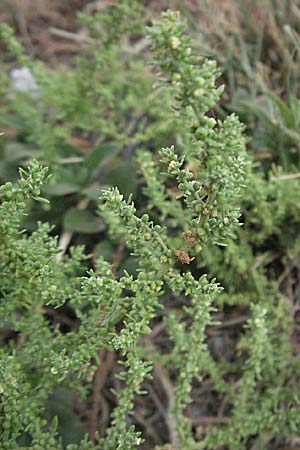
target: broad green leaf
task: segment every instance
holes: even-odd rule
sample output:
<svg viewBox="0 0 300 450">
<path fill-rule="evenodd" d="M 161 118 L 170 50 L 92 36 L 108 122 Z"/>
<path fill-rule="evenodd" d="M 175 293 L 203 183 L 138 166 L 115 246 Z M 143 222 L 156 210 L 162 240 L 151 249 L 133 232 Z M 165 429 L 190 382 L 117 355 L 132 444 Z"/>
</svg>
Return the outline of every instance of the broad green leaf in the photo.
<svg viewBox="0 0 300 450">
<path fill-rule="evenodd" d="M 97 201 L 99 198 L 103 190 L 109 187 L 110 186 L 106 186 L 103 185 L 99 186 L 91 186 L 86 188 L 81 191 L 82 194 L 91 199 Z"/>
<path fill-rule="evenodd" d="M 65 445 L 67 444 L 74 443 L 78 444 L 84 435 L 84 428 L 77 415 L 73 412 L 72 397 L 72 392 L 64 388 L 58 387 L 53 391 L 49 397 L 46 410 L 46 415 L 48 420 L 51 424 L 51 429 L 57 429 L 62 438 Z"/>
<path fill-rule="evenodd" d="M 104 160 L 108 160 L 114 157 L 120 150 L 119 144 L 113 143 L 108 143 L 106 144 L 102 144 L 96 147 L 88 156 L 85 160 L 84 165 L 87 172 L 87 178 L 90 178 L 94 172 L 94 171 L 98 169 L 100 165 Z"/>
<path fill-rule="evenodd" d="M 113 261 L 113 257 L 116 250 L 110 242 L 111 241 L 103 240 L 95 246 L 94 251 L 96 257 L 102 256 L 106 261 L 111 262 Z"/>
<path fill-rule="evenodd" d="M 64 226 L 66 230 L 82 233 L 91 234 L 98 233 L 104 230 L 106 226 L 104 222 L 101 218 L 94 216 L 91 212 L 74 208 L 70 208 L 67 212 L 64 218 Z"/>
<path fill-rule="evenodd" d="M 295 123 L 293 110 L 276 95 L 271 92 L 268 92 L 269 97 L 271 98 L 278 108 L 282 117 L 283 120 L 286 126 L 289 128 L 293 127 Z"/>
<path fill-rule="evenodd" d="M 35 152 L 31 149 L 30 149 L 23 144 L 15 142 L 8 142 L 5 146 L 4 152 L 4 156 L 5 160 L 11 162 L 26 159 L 24 158 L 33 157 Z"/>
<path fill-rule="evenodd" d="M 19 116 L 11 114 L 9 114 L 5 112 L 0 112 L 0 123 L 15 129 L 18 131 L 24 130 L 25 126 L 25 122 L 23 118 Z"/>
<path fill-rule="evenodd" d="M 57 196 L 62 196 L 71 194 L 80 191 L 81 186 L 74 184 L 66 182 L 56 182 L 58 183 L 47 184 L 49 185 L 45 186 L 44 190 L 47 194 Z"/>
<path fill-rule="evenodd" d="M 109 172 L 107 176 L 106 180 L 110 185 L 118 187 L 120 191 L 123 195 L 127 196 L 131 194 L 135 194 L 137 187 L 136 171 L 132 162 L 128 161 L 122 161 L 114 166 Z"/>
</svg>

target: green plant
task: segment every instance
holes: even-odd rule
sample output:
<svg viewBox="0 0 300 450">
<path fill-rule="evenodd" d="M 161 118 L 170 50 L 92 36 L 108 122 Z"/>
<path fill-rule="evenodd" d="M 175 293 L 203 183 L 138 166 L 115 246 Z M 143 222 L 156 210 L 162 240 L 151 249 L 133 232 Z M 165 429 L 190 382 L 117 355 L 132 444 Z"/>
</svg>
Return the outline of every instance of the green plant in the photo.
<svg viewBox="0 0 300 450">
<path fill-rule="evenodd" d="M 211 56 L 217 60 L 221 67 L 226 81 L 227 90 L 222 103 L 226 111 L 234 111 L 247 126 L 247 133 L 250 138 L 250 147 L 259 159 L 263 159 L 264 168 L 270 169 L 270 163 L 280 164 L 285 172 L 297 172 L 299 166 L 298 149 L 299 145 L 298 132 L 298 92 L 299 40 L 299 6 L 297 2 L 288 0 L 280 1 L 248 1 L 238 2 L 233 0 L 220 6 L 218 1 L 204 2 L 200 5 L 195 6 L 196 11 L 193 16 L 186 13 L 195 33 L 194 46 L 203 53 Z M 200 16 L 198 22 L 193 18 L 197 12 Z M 200 23 L 201 17 L 205 17 Z"/>
<path fill-rule="evenodd" d="M 299 77 L 298 73 L 299 57 L 299 5 L 297 1 L 291 0 L 271 0 L 255 1 L 245 0 L 241 2 L 233 0 L 221 5 L 218 1 L 211 0 L 211 2 L 205 1 L 195 7 L 196 10 L 193 15 L 187 14 L 190 23 L 196 33 L 198 45 L 204 47 L 205 51 L 219 61 L 225 73 L 231 95 L 241 86 L 253 93 L 257 90 L 256 80 L 263 81 L 266 86 L 278 95 L 285 98 L 292 94 L 299 95 L 298 86 Z M 194 19 L 202 16 L 205 20 L 201 22 Z"/>
<path fill-rule="evenodd" d="M 169 109 L 170 99 L 163 92 L 159 94 L 152 89 L 153 75 L 145 66 L 145 58 L 134 47 L 136 40 L 141 41 L 143 36 L 143 25 L 146 19 L 139 1 L 120 2 L 91 16 L 79 13 L 79 19 L 86 32 L 77 56 L 65 66 L 54 69 L 26 54 L 9 26 L 2 23 L 1 34 L 7 49 L 0 61 L 3 74 L 1 83 L 2 97 L 0 112 L 0 124 L 11 131 L 1 140 L 0 159 L 0 176 L 3 181 L 16 179 L 18 166 L 36 158 L 48 166 L 53 174 L 50 183 L 43 187 L 43 194 L 52 201 L 45 211 L 35 208 L 25 222 L 28 229 L 38 220 L 49 220 L 61 235 L 74 235 L 78 242 L 90 245 L 95 235 L 104 231 L 104 222 L 95 216 L 96 202 L 103 187 L 116 184 L 125 195 L 136 195 L 138 188 L 134 157 L 136 148 L 154 148 L 165 145 L 171 132 L 176 142 L 176 126 Z M 36 96 L 30 91 L 14 89 L 8 73 L 14 65 L 28 68 L 34 77 L 38 88 Z"/>
<path fill-rule="evenodd" d="M 299 401 L 297 396 L 299 364 L 291 349 L 289 306 L 275 284 L 263 246 L 270 234 L 279 240 L 283 224 L 290 214 L 297 216 L 299 205 L 291 210 L 291 203 L 284 204 L 282 196 L 291 194 L 290 203 L 295 195 L 295 179 L 277 190 L 278 180 L 267 180 L 254 170 L 246 151 L 244 128 L 233 113 L 224 120 L 215 119 L 213 110 L 224 88 L 216 85 L 220 72 L 215 62 L 193 56 L 191 42 L 177 13 L 168 12 L 149 29 L 155 66 L 161 80 L 159 92 L 167 99 L 173 99 L 174 123 L 181 125 L 177 146 L 163 147 L 157 155 L 152 146 L 139 150 L 137 157 L 147 198 L 139 209 L 116 188 L 104 189 L 100 198 L 99 215 L 109 224 L 109 239 L 125 243 L 136 263 L 135 271 L 118 273 L 116 259 L 112 265 L 100 257 L 90 260 L 81 247 L 71 249 L 67 256 L 60 255 L 57 239 L 51 236 L 51 227 L 42 224 L 32 233 L 21 233 L 22 216 L 32 201 L 44 201 L 40 196 L 41 185 L 47 181 L 47 171 L 34 160 L 15 184 L 8 182 L 1 186 L 0 231 L 2 362 L 0 376 L 0 416 L 4 432 L 0 436 L 2 448 L 88 449 L 129 450 L 146 444 L 138 428 L 128 423 L 130 415 L 134 417 L 137 399 L 148 399 L 145 390 L 153 373 L 159 372 L 168 393 L 166 420 L 169 435 L 164 439 L 176 449 L 214 449 L 221 445 L 230 449 L 267 448 L 290 444 L 299 427 Z M 76 392 L 86 404 L 102 365 L 106 363 L 103 353 L 116 355 L 124 369 L 112 375 L 120 381 L 113 391 L 114 405 L 106 430 L 67 440 L 59 420 L 46 415 L 57 392 Z M 246 326 L 238 330 L 231 357 L 222 357 L 211 349 L 209 335 L 219 327 L 218 317 L 235 308 L 244 308 Z M 192 428 L 193 416 L 187 407 L 195 400 L 193 390 L 197 384 L 208 388 L 220 408 L 217 425 L 203 431 Z M 154 325 L 163 321 L 168 347 L 151 346 L 150 334 Z M 69 307 L 76 318 L 65 330 L 59 323 L 58 314 Z M 296 254 L 297 242 L 292 242 L 292 251 Z"/>
</svg>

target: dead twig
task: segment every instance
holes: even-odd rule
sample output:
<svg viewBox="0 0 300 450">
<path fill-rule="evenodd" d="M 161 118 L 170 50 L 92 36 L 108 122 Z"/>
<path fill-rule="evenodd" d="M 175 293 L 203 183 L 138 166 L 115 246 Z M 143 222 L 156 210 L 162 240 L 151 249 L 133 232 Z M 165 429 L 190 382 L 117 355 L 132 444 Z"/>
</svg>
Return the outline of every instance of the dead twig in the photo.
<svg viewBox="0 0 300 450">
<path fill-rule="evenodd" d="M 103 349 L 98 352 L 100 362 L 94 376 L 94 385 L 92 397 L 92 410 L 91 410 L 88 428 L 89 435 L 91 440 L 94 440 L 96 432 L 98 428 L 98 413 L 100 405 L 104 406 L 104 416 L 101 421 L 102 425 L 107 424 L 108 420 L 108 407 L 101 394 L 101 391 L 105 383 L 107 376 L 113 365 L 116 359 L 116 354 L 113 352 L 108 352 Z M 115 276 L 122 256 L 123 251 L 125 247 L 125 241 L 121 240 L 118 247 L 113 259 L 113 264 L 112 271 Z M 101 315 L 103 319 L 105 312 L 104 305 L 101 305 Z M 105 354 L 107 355 L 105 360 L 103 360 Z"/>
<path fill-rule="evenodd" d="M 54 27 L 50 27 L 49 30 L 52 35 L 66 39 L 78 42 L 79 43 L 93 43 L 94 41 L 93 39 L 89 37 L 85 34 L 77 33 L 75 33 L 61 29 L 56 28 Z"/>
<path fill-rule="evenodd" d="M 173 411 L 175 400 L 175 396 L 174 389 L 167 372 L 160 364 L 154 362 L 154 373 L 160 382 L 164 390 L 168 400 L 168 404 L 167 409 L 165 413 L 165 418 L 166 424 L 168 428 L 170 441 L 175 450 L 179 448 L 179 441 L 177 429 L 177 421 L 173 413 Z"/>
<path fill-rule="evenodd" d="M 167 426 L 169 433 L 169 438 L 171 443 L 175 450 L 179 449 L 179 441 L 177 429 L 177 421 L 173 413 L 173 410 L 175 402 L 175 394 L 173 386 L 167 372 L 158 362 L 154 362 L 154 375 L 160 383 L 164 391 L 167 398 L 167 406 L 166 410 L 162 411 L 164 416 L 165 422 Z M 151 341 L 148 336 L 144 336 L 144 342 L 147 349 L 151 354 L 156 352 L 155 345 Z"/>
<path fill-rule="evenodd" d="M 249 318 L 249 316 L 248 315 L 244 315 L 236 318 L 230 319 L 219 324 L 214 326 L 213 329 L 219 329 L 231 327 L 246 322 Z"/>
<path fill-rule="evenodd" d="M 278 181 L 294 179 L 300 178 L 300 173 L 291 173 L 293 174 L 280 175 L 282 176 L 275 177 L 271 177 L 270 180 L 274 181 Z"/>
<path fill-rule="evenodd" d="M 89 415 L 88 430 L 89 436 L 91 440 L 95 440 L 95 435 L 98 428 L 98 416 L 100 407 L 102 400 L 102 396 L 101 392 L 105 384 L 108 375 L 116 359 L 116 356 L 114 352 L 108 352 L 104 349 L 99 351 L 99 357 L 101 361 L 96 371 L 94 376 L 94 380 L 92 398 L 92 407 Z"/>
<path fill-rule="evenodd" d="M 117 251 L 116 251 L 114 256 L 113 259 L 112 271 L 114 275 L 116 275 L 124 249 L 125 249 L 125 241 L 122 239 L 121 239 L 118 246 Z"/>
<path fill-rule="evenodd" d="M 193 425 L 195 426 L 208 425 L 223 424 L 227 424 L 230 420 L 230 418 L 228 417 L 205 416 L 204 416 L 200 416 L 202 417 L 195 417 L 190 419 Z"/>
</svg>

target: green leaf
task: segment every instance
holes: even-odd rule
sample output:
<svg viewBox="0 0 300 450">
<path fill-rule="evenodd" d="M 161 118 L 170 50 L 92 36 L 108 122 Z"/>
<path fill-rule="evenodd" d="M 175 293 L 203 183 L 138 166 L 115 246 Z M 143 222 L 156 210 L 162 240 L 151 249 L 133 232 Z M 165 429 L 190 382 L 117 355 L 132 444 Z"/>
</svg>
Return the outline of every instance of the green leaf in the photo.
<svg viewBox="0 0 300 450">
<path fill-rule="evenodd" d="M 86 188 L 81 191 L 82 194 L 91 199 L 97 201 L 99 198 L 103 190 L 108 188 L 110 186 L 106 186 L 103 185 L 99 186 L 91 186 Z"/>
<path fill-rule="evenodd" d="M 294 115 L 293 110 L 287 105 L 276 95 L 271 92 L 268 92 L 269 97 L 271 98 L 278 108 L 285 123 L 285 124 L 288 128 L 292 128 L 295 124 Z"/>
<path fill-rule="evenodd" d="M 105 260 L 111 263 L 112 263 L 114 254 L 116 250 L 110 242 L 106 240 L 103 240 L 95 246 L 94 251 L 96 257 L 102 256 Z"/>
<path fill-rule="evenodd" d="M 47 194 L 57 196 L 62 196 L 71 194 L 80 191 L 81 187 L 75 184 L 66 182 L 59 182 L 55 183 L 52 183 L 45 186 L 44 190 Z"/>
<path fill-rule="evenodd" d="M 103 144 L 96 147 L 88 156 L 85 160 L 84 165 L 87 172 L 87 178 L 90 179 L 94 172 L 99 168 L 100 164 L 105 160 L 109 160 L 115 156 L 120 150 L 119 144 L 113 143 L 109 143 L 107 144 Z"/>
<path fill-rule="evenodd" d="M 82 233 L 91 234 L 98 233 L 104 230 L 106 226 L 102 219 L 93 215 L 91 212 L 77 209 L 75 208 L 70 208 L 67 212 L 64 218 L 64 226 L 66 230 Z"/>
<path fill-rule="evenodd" d="M 18 131 L 20 131 L 24 130 L 25 126 L 25 122 L 23 118 L 19 116 L 17 116 L 13 114 L 9 114 L 4 112 L 0 112 L 0 123 L 3 125 L 5 125 L 15 129 Z"/>
<path fill-rule="evenodd" d="M 65 445 L 72 443 L 79 444 L 84 434 L 84 428 L 78 417 L 73 411 L 72 406 L 72 392 L 64 388 L 58 387 L 50 395 L 47 403 L 46 416 L 51 425 L 50 426 L 53 435 L 53 430 L 57 430 L 62 438 Z"/>
<path fill-rule="evenodd" d="M 133 196 L 136 192 L 137 186 L 136 171 L 134 165 L 129 161 L 121 161 L 118 165 L 114 166 L 109 172 L 107 176 L 106 181 L 111 185 L 117 186 L 122 194 L 126 196 L 130 195 L 132 192 Z"/>
<path fill-rule="evenodd" d="M 6 161 L 11 162 L 12 162 L 25 159 L 33 156 L 33 150 L 28 148 L 23 144 L 22 144 L 15 142 L 10 142 L 5 145 L 5 152 L 4 157 Z"/>
</svg>

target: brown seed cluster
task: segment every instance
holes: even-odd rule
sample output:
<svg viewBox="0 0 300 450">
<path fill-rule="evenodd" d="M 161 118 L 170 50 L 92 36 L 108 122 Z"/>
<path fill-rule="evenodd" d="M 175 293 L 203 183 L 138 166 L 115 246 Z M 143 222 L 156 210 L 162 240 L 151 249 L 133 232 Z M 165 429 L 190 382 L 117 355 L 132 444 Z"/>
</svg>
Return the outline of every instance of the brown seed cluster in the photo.
<svg viewBox="0 0 300 450">
<path fill-rule="evenodd" d="M 176 249 L 175 254 L 178 260 L 184 264 L 190 264 L 194 259 L 195 258 L 191 258 L 188 253 L 184 250 L 177 250 Z"/>
<path fill-rule="evenodd" d="M 186 231 L 183 233 L 183 237 L 185 241 L 189 244 L 194 245 L 196 242 L 196 237 L 195 233 L 194 233 L 191 231 Z"/>
</svg>

